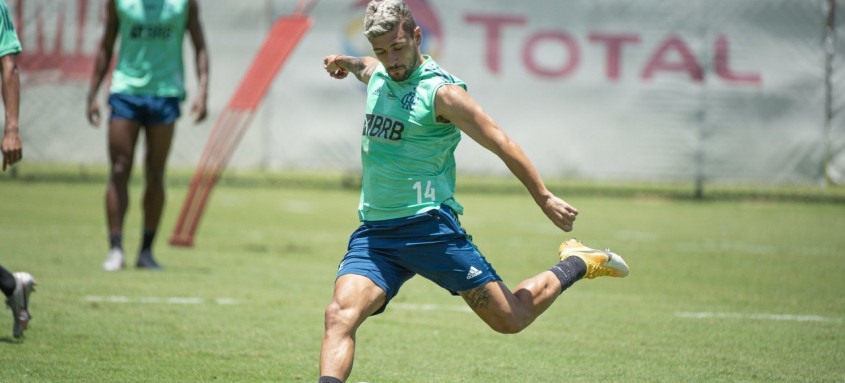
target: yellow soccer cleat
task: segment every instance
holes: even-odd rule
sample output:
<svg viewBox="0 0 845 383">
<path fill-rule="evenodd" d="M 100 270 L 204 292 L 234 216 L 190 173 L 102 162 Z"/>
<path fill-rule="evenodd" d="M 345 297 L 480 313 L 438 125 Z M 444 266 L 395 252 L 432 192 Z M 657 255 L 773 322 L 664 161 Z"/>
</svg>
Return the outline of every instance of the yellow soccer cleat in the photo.
<svg viewBox="0 0 845 383">
<path fill-rule="evenodd" d="M 563 242 L 559 247 L 560 261 L 571 256 L 576 256 L 582 259 L 587 265 L 587 272 L 585 277 L 591 279 L 601 276 L 624 277 L 629 274 L 629 268 L 625 261 L 618 254 L 611 252 L 608 248 L 603 251 L 590 248 L 574 238 Z"/>
</svg>

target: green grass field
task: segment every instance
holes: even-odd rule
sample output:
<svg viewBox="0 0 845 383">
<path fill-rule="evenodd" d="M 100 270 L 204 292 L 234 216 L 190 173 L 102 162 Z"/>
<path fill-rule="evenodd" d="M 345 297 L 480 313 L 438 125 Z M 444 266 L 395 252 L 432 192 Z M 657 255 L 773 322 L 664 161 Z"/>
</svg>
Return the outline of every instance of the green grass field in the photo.
<svg viewBox="0 0 845 383">
<path fill-rule="evenodd" d="M 572 235 L 595 247 L 609 246 L 625 257 L 632 269 L 629 278 L 588 280 L 577 283 L 528 329 L 517 335 L 497 335 L 465 308 L 462 300 L 418 277 L 406 284 L 384 314 L 368 320 L 359 332 L 355 366 L 350 382 L 786 382 L 845 382 L 845 203 L 731 200 L 693 200 L 649 197 L 599 197 L 578 193 L 563 197 L 582 211 Z M 30 271 L 40 282 L 30 304 L 34 317 L 22 342 L 12 338 L 9 310 L 0 315 L 0 382 L 316 382 L 324 306 L 330 298 L 335 270 L 356 222 L 357 191 L 343 188 L 221 184 L 214 192 L 193 249 L 174 248 L 166 244 L 187 189 L 183 182 L 172 186 L 156 250 L 165 272 L 124 271 L 106 274 L 99 267 L 107 252 L 101 182 L 15 181 L 0 176 L 0 262 L 8 269 Z M 554 264 L 557 244 L 570 235 L 557 231 L 525 193 L 465 193 L 457 195 L 468 211 L 461 221 L 510 287 Z M 125 242 L 131 262 L 140 236 L 140 186 L 134 182 Z"/>
</svg>

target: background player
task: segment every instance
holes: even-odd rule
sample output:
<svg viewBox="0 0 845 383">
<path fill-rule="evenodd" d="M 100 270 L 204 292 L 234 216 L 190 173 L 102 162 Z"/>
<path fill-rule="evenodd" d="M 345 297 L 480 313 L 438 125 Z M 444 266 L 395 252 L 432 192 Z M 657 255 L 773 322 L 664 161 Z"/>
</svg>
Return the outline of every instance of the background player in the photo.
<svg viewBox="0 0 845 383">
<path fill-rule="evenodd" d="M 100 123 L 100 113 L 96 97 L 110 63 L 116 39 L 120 36 L 120 53 L 112 76 L 109 103 L 111 110 L 108 131 L 108 144 L 110 163 L 110 174 L 105 197 L 110 250 L 102 268 L 108 271 L 119 270 L 125 266 L 122 238 L 124 217 L 128 208 L 128 186 L 136 145 L 140 132 L 144 131 L 146 146 L 145 169 L 145 188 L 143 200 L 143 239 L 136 263 L 139 268 L 161 269 L 153 256 L 152 247 L 165 202 L 164 173 L 176 122 L 180 114 L 180 103 L 186 96 L 183 79 L 182 41 L 186 30 L 194 47 L 198 81 L 198 89 L 191 110 L 197 123 L 206 118 L 209 59 L 199 13 L 198 0 L 107 0 L 106 5 L 106 25 L 96 59 L 87 100 L 88 121 L 95 127 Z"/>
</svg>

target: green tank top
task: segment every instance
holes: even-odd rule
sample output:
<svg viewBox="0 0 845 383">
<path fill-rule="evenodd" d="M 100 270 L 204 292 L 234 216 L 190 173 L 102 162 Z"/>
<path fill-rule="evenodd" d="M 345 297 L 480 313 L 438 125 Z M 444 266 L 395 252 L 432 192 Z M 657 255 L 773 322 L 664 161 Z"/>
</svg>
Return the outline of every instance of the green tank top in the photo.
<svg viewBox="0 0 845 383">
<path fill-rule="evenodd" d="M 120 47 L 116 66 L 112 75 L 111 92 L 138 95 L 185 98 L 182 49 L 188 14 L 188 0 L 117 0 L 116 4 L 119 23 Z"/>
<path fill-rule="evenodd" d="M 0 0 L 0 57 L 12 54 L 19 54 L 22 50 L 20 42 L 15 30 L 9 10 L 4 0 Z"/>
<path fill-rule="evenodd" d="M 460 215 L 464 209 L 454 198 L 456 175 L 454 152 L 461 138 L 460 130 L 454 124 L 437 122 L 434 107 L 435 94 L 442 85 L 453 84 L 467 88 L 463 81 L 446 72 L 429 56 L 424 56 L 425 60 L 406 81 L 398 82 L 391 79 L 382 65 L 373 73 L 367 87 L 366 115 L 362 133 L 361 155 L 363 171 L 359 215 L 360 221 L 372 221 L 406 217 L 439 208 L 444 203 Z"/>
</svg>

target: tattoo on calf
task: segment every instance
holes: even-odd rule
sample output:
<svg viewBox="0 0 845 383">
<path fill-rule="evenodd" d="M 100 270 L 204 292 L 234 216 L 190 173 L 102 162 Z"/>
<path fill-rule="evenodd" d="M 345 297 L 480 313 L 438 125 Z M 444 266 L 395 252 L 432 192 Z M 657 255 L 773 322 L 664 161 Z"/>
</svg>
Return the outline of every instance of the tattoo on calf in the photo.
<svg viewBox="0 0 845 383">
<path fill-rule="evenodd" d="M 478 287 L 470 290 L 465 293 L 464 297 L 466 301 L 472 309 L 482 309 L 487 308 L 490 302 L 491 293 L 483 286 Z"/>
</svg>

